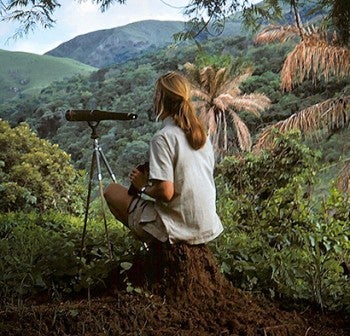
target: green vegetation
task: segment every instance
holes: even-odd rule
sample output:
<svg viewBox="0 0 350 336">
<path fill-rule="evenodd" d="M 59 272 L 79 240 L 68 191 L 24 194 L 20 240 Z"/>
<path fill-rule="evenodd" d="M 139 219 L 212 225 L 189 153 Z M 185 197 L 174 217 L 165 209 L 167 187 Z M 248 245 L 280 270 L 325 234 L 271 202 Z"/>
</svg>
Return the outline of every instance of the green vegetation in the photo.
<svg viewBox="0 0 350 336">
<path fill-rule="evenodd" d="M 21 52 L 11 52 L 0 50 L 0 61 L 1 65 L 0 72 L 0 103 L 11 98 L 18 97 L 21 99 L 26 96 L 35 94 L 55 81 L 59 81 L 77 74 L 88 74 L 95 70 L 95 68 L 67 58 L 57 58 L 50 56 L 41 56 L 33 54 Z"/>
<path fill-rule="evenodd" d="M 61 150 L 57 145 L 53 145 L 46 140 L 39 139 L 36 134 L 29 129 L 28 125 L 24 123 L 11 130 L 8 122 L 0 120 L 0 145 L 2 149 L 0 156 L 0 206 L 3 212 L 16 211 L 29 211 L 35 209 L 40 211 L 44 211 L 50 209 L 55 209 L 59 211 L 82 213 L 83 179 L 80 173 L 76 171 L 70 163 L 70 159 L 69 155 Z"/>
<path fill-rule="evenodd" d="M 302 144 L 298 133 L 278 137 L 279 146 L 258 156 L 247 154 L 239 159 L 235 157 L 227 157 L 217 168 L 218 209 L 226 230 L 211 246 L 217 257 L 223 273 L 238 287 L 251 291 L 259 291 L 268 296 L 282 300 L 316 303 L 321 307 L 337 311 L 350 311 L 350 289 L 348 275 L 342 265 L 348 263 L 350 256 L 350 241 L 349 220 L 350 198 L 333 188 L 326 199 L 318 200 L 313 193 L 319 155 Z M 127 272 L 137 256 L 143 252 L 143 246 L 132 238 L 128 231 L 118 223 L 108 218 L 109 235 L 113 246 L 113 259 L 109 258 L 102 218 L 95 211 L 90 217 L 83 258 L 80 254 L 81 244 L 82 219 L 63 212 L 52 211 L 52 207 L 44 212 L 12 212 L 0 214 L 0 252 L 2 256 L 0 263 L 0 292 L 3 303 L 9 300 L 20 300 L 37 293 L 48 293 L 55 298 L 87 290 L 94 290 L 107 286 L 109 276 L 116 271 L 116 279 L 130 291 L 137 290 L 129 284 Z"/>
<path fill-rule="evenodd" d="M 203 54 L 199 55 L 197 48 L 191 45 L 178 47 L 174 46 L 113 67 L 101 69 L 88 76 L 78 75 L 63 81 L 55 81 L 36 95 L 32 97 L 8 101 L 0 105 L 0 116 L 14 125 L 25 120 L 39 136 L 50 140 L 72 156 L 72 161 L 77 169 L 88 169 L 91 153 L 90 127 L 84 122 L 66 122 L 64 115 L 67 109 L 97 109 L 121 112 L 130 112 L 139 115 L 136 121 L 103 121 L 99 126 L 100 143 L 119 180 L 124 179 L 132 166 L 145 160 L 148 141 L 158 126 L 153 122 L 154 118 L 152 113 L 154 84 L 157 77 L 164 72 L 178 69 L 184 72 L 184 64 L 188 62 L 201 65 L 215 59 L 215 55 L 219 55 L 221 59 L 237 64 L 251 64 L 254 71 L 251 77 L 239 86 L 243 94 L 261 93 L 268 96 L 272 103 L 269 109 L 261 113 L 260 119 L 244 111 L 240 112 L 239 116 L 247 126 L 252 136 L 253 144 L 259 131 L 264 127 L 287 117 L 318 102 L 347 93 L 350 89 L 350 79 L 332 80 L 328 83 L 306 81 L 292 91 L 284 94 L 280 88 L 280 73 L 285 57 L 294 46 L 292 42 L 281 45 L 252 46 L 247 37 L 237 36 L 206 41 L 202 46 Z M 340 143 L 336 145 L 338 136 L 335 134 L 317 144 L 318 149 L 329 148 L 328 142 L 332 141 L 332 158 L 324 152 L 323 156 L 326 163 L 334 164 L 334 158 L 349 157 L 348 148 Z M 235 143 L 234 132 L 228 128 L 228 143 Z M 349 139 L 349 129 L 345 129 L 342 138 Z M 132 148 L 133 156 L 128 157 L 132 143 L 136 145 Z M 128 150 L 124 148 L 128 143 Z"/>
<path fill-rule="evenodd" d="M 77 293 L 85 289 L 101 286 L 112 271 L 121 264 L 131 262 L 131 253 L 129 249 L 137 250 L 137 244 L 131 238 L 126 235 L 126 230 L 121 228 L 119 223 L 109 223 L 109 235 L 113 243 L 113 260 L 110 259 L 101 219 L 91 221 L 85 242 L 86 252 L 83 258 L 80 257 L 82 223 L 81 219 L 67 214 L 48 212 L 44 214 L 16 212 L 18 213 L 0 214 L 0 249 L 2 257 L 0 264 L 0 278 L 2 302 L 15 298 L 20 299 L 38 293 L 46 292 L 56 299 L 70 293 Z"/>
<path fill-rule="evenodd" d="M 264 152 L 257 156 L 247 154 L 241 158 L 227 157 L 218 168 L 217 180 L 219 199 L 218 203 L 220 216 L 225 224 L 226 231 L 215 244 L 217 256 L 221 262 L 222 270 L 236 286 L 255 291 L 262 291 L 273 297 L 303 301 L 314 302 L 323 307 L 339 310 L 345 309 L 349 311 L 350 288 L 347 274 L 341 265 L 348 262 L 350 255 L 350 197 L 331 187 L 326 197 L 321 198 L 313 191 L 317 181 L 316 175 L 319 170 L 318 154 L 302 144 L 300 134 L 292 133 L 285 137 L 278 136 L 278 145 L 274 150 Z"/>
<path fill-rule="evenodd" d="M 9 122 L 1 122 L 3 155 L 0 160 L 2 213 L 0 217 L 0 252 L 3 257 L 0 262 L 0 292 L 4 300 L 22 298 L 40 292 L 48 292 L 55 297 L 105 285 L 112 269 L 117 269 L 122 281 L 136 254 L 142 252 L 142 246 L 134 241 L 119 223 L 109 220 L 110 235 L 113 243 L 113 262 L 109 259 L 102 220 L 98 214 L 99 203 L 93 206 L 87 237 L 86 255 L 81 259 L 79 255 L 82 224 L 81 212 L 86 188 L 78 169 L 88 171 L 92 152 L 91 130 L 86 122 L 66 122 L 64 115 L 67 109 L 95 109 L 136 113 L 139 119 L 133 121 L 102 121 L 98 128 L 100 143 L 119 181 L 125 182 L 130 168 L 146 160 L 149 140 L 159 126 L 153 121 L 152 104 L 154 84 L 157 77 L 170 69 L 183 71 L 185 62 L 201 65 L 217 60 L 239 64 L 251 64 L 254 69 L 252 76 L 239 87 L 243 94 L 262 93 L 271 98 L 271 107 L 253 119 L 245 110 L 239 114 L 251 133 L 253 142 L 262 128 L 316 103 L 348 93 L 350 89 L 350 79 L 311 82 L 306 80 L 287 94 L 280 91 L 280 73 L 285 57 L 294 46 L 291 42 L 282 46 L 270 45 L 255 47 L 243 35 L 206 41 L 202 46 L 204 54 L 198 55 L 198 50 L 191 45 L 168 48 L 122 64 L 52 83 L 33 96 L 5 101 L 0 107 L 0 116 Z M 225 226 L 225 233 L 211 245 L 221 265 L 221 270 L 237 287 L 258 292 L 288 301 L 297 300 L 312 302 L 329 309 L 350 311 L 350 297 L 349 276 L 342 266 L 350 261 L 349 230 L 350 197 L 334 188 L 334 180 L 340 168 L 339 162 L 349 157 L 349 127 L 335 131 L 317 143 L 308 143 L 297 133 L 277 137 L 279 145 L 270 151 L 242 154 L 238 158 L 234 149 L 229 147 L 229 156 L 217 167 L 218 209 Z M 233 129 L 227 127 L 228 142 L 235 140 Z"/>
</svg>

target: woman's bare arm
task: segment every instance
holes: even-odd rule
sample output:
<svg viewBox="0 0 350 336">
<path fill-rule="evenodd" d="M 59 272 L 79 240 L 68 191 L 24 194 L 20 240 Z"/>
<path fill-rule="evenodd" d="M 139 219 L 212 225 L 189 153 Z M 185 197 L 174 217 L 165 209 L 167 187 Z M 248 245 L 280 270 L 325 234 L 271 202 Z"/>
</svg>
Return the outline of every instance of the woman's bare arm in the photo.
<svg viewBox="0 0 350 336">
<path fill-rule="evenodd" d="M 129 176 L 131 182 L 134 186 L 139 191 L 144 187 L 146 187 L 143 193 L 157 200 L 160 200 L 166 202 L 170 202 L 174 195 L 174 184 L 169 181 L 153 180 L 151 185 L 148 184 L 148 178 L 147 174 L 143 173 L 134 167 Z"/>
</svg>

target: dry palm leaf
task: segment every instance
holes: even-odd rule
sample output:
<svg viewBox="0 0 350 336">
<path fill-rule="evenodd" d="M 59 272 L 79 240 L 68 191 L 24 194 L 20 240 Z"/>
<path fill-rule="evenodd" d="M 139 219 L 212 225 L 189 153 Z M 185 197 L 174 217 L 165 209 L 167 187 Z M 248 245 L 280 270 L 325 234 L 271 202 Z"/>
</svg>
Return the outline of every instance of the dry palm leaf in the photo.
<svg viewBox="0 0 350 336">
<path fill-rule="evenodd" d="M 326 130 L 330 132 L 349 125 L 350 117 L 350 96 L 346 96 L 339 98 L 333 98 L 317 104 L 303 110 L 293 115 L 286 119 L 265 128 L 260 134 L 254 147 L 254 151 L 259 151 L 260 149 L 272 147 L 274 146 L 272 130 L 276 129 L 283 133 L 295 129 L 300 130 L 303 135 L 312 137 L 316 133 L 313 131 L 322 130 Z"/>
<path fill-rule="evenodd" d="M 213 100 L 213 104 L 217 109 L 221 111 L 225 111 L 230 104 L 231 100 L 232 100 L 232 96 L 228 94 L 223 94 Z"/>
<path fill-rule="evenodd" d="M 228 79 L 228 72 L 227 68 L 221 68 L 216 72 L 215 76 L 212 86 L 213 90 L 211 91 L 212 95 L 212 96 L 216 96 L 219 89 L 224 86 Z"/>
<path fill-rule="evenodd" d="M 198 85 L 200 82 L 200 78 L 199 72 L 197 68 L 194 64 L 188 62 L 184 64 L 184 68 L 188 76 L 189 77 L 191 78 L 191 82 L 194 83 L 195 83 Z"/>
<path fill-rule="evenodd" d="M 199 86 L 206 92 L 210 95 L 212 95 L 213 91 L 213 84 L 215 80 L 215 77 L 216 73 L 213 67 L 209 66 L 208 66 L 204 68 L 199 72 L 200 76 Z"/>
<path fill-rule="evenodd" d="M 249 130 L 245 124 L 234 111 L 230 111 L 230 116 L 231 114 L 234 123 L 237 136 L 240 149 L 244 151 L 248 151 L 251 149 L 252 143 L 252 142 Z"/>
<path fill-rule="evenodd" d="M 239 86 L 253 74 L 253 70 L 250 66 L 243 73 L 237 76 L 232 79 L 227 78 L 226 82 L 222 84 L 222 85 L 219 89 L 218 94 L 226 93 L 230 93 L 232 95 L 238 95 L 242 92 L 239 88 Z"/>
<path fill-rule="evenodd" d="M 191 95 L 194 97 L 200 98 L 203 101 L 210 102 L 211 98 L 207 93 L 202 90 L 195 88 L 194 87 L 191 91 Z M 197 103 L 197 101 L 194 101 L 194 103 Z"/>
<path fill-rule="evenodd" d="M 281 74 L 281 85 L 283 90 L 290 91 L 294 85 L 303 82 L 306 78 L 310 78 L 314 81 L 317 79 L 325 79 L 327 82 L 332 75 L 338 78 L 344 78 L 350 74 L 350 50 L 344 47 L 330 44 L 319 34 L 312 34 L 314 35 L 306 36 L 294 49 L 287 57 L 284 63 Z"/>
<path fill-rule="evenodd" d="M 196 97 L 194 104 L 199 114 L 201 119 L 206 126 L 213 143 L 216 152 L 221 158 L 227 153 L 227 125 L 226 114 L 230 113 L 232 117 L 233 123 L 237 136 L 239 147 L 243 150 L 250 150 L 252 143 L 248 129 L 244 123 L 236 113 L 240 111 L 252 112 L 256 116 L 260 116 L 260 112 L 269 106 L 270 100 L 264 94 L 256 94 L 242 95 L 238 86 L 245 80 L 252 75 L 253 69 L 247 68 L 245 72 L 238 76 L 230 79 L 230 69 L 225 67 L 218 69 L 214 66 L 208 66 L 202 69 L 198 69 L 193 65 L 188 62 L 185 66 L 189 80 L 193 84 L 192 92 L 192 96 Z"/>
<path fill-rule="evenodd" d="M 255 116 L 260 117 L 260 112 L 269 107 L 270 103 L 271 103 L 270 99 L 266 96 L 258 93 L 256 94 L 252 93 L 254 94 L 250 94 L 240 95 L 242 96 L 231 97 L 231 100 L 229 101 L 229 105 L 233 107 L 234 107 L 235 110 L 240 111 L 248 111 L 254 114 Z M 226 95 L 222 95 L 220 96 L 224 96 Z"/>
<path fill-rule="evenodd" d="M 255 43 L 260 44 L 264 43 L 283 42 L 296 37 L 300 37 L 300 30 L 295 26 L 282 26 L 270 25 L 266 27 L 256 36 L 256 37 L 254 41 Z"/>
<path fill-rule="evenodd" d="M 340 172 L 337 179 L 337 185 L 338 189 L 344 192 L 346 192 L 350 194 L 350 158 L 345 161 L 345 165 L 344 166 Z"/>
<path fill-rule="evenodd" d="M 289 39 L 299 36 L 301 40 L 287 57 L 284 63 L 281 75 L 281 85 L 283 90 L 290 91 L 294 85 L 303 82 L 306 78 L 310 78 L 314 81 L 318 79 L 323 79 L 327 82 L 331 76 L 342 78 L 349 76 L 350 72 L 350 49 L 340 45 L 338 35 L 334 32 L 330 39 L 328 38 L 329 34 L 325 31 L 312 26 L 303 27 L 291 26 L 268 26 L 258 34 L 255 40 L 256 43 L 261 43 L 284 42 Z"/>
</svg>

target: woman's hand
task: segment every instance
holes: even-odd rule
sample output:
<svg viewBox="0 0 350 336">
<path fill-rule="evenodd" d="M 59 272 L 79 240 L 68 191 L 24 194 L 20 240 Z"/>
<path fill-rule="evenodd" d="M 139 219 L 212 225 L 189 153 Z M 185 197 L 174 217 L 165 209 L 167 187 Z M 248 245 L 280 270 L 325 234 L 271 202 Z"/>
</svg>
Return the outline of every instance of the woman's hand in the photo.
<svg viewBox="0 0 350 336">
<path fill-rule="evenodd" d="M 148 174 L 144 173 L 140 171 L 136 168 L 135 168 L 130 172 L 129 177 L 130 181 L 135 188 L 139 191 L 140 189 L 148 184 Z"/>
</svg>

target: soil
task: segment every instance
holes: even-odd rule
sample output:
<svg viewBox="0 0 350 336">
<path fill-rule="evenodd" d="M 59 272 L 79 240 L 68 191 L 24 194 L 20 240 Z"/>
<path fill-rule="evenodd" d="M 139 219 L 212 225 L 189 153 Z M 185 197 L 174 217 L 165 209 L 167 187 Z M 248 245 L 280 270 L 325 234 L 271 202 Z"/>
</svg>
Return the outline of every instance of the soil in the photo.
<svg viewBox="0 0 350 336">
<path fill-rule="evenodd" d="M 344 314 L 324 312 L 304 306 L 301 312 L 296 306 L 287 308 L 279 303 L 243 291 L 232 286 L 220 273 L 214 256 L 206 245 L 190 246 L 181 244 L 173 246 L 156 245 L 151 247 L 148 255 L 136 262 L 128 274 L 133 287 L 123 288 L 118 270 L 110 279 L 108 290 L 96 293 L 90 293 L 90 297 L 63 300 L 59 302 L 45 301 L 41 303 L 38 297 L 27 301 L 25 305 L 9 305 L 0 310 L 0 335 L 14 336 L 57 335 L 119 335 L 172 336 L 176 335 L 187 336 L 225 335 L 244 336 L 350 336 L 350 317 Z"/>
</svg>

